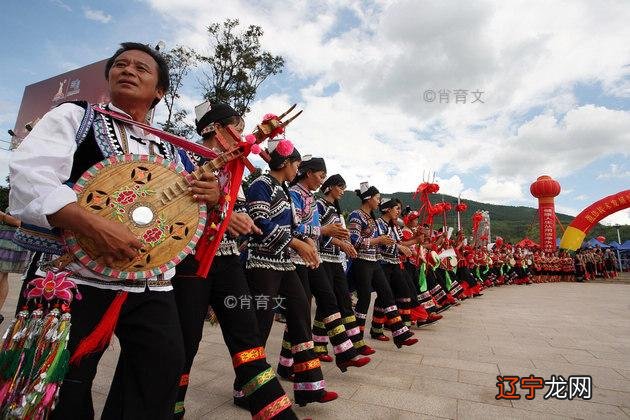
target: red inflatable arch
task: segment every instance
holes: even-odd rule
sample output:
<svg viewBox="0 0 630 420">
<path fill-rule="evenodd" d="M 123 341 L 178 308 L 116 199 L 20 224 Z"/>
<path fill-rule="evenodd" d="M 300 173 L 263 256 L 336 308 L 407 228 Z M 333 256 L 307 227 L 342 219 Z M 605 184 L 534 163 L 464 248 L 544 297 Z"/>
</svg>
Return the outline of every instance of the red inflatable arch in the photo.
<svg viewBox="0 0 630 420">
<path fill-rule="evenodd" d="M 630 207 L 630 190 L 626 190 L 606 197 L 592 204 L 581 212 L 571 223 L 563 235 L 560 245 L 561 248 L 574 251 L 580 247 L 587 233 L 602 219 L 613 213 L 623 210 Z"/>
</svg>

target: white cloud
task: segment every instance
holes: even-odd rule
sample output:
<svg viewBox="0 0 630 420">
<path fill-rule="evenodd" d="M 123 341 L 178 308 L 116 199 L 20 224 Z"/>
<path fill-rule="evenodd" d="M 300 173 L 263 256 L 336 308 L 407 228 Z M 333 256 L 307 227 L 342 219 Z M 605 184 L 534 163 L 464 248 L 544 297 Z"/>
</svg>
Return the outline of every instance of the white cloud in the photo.
<svg viewBox="0 0 630 420">
<path fill-rule="evenodd" d="M 521 183 L 508 178 L 499 178 L 492 176 L 488 176 L 483 184 L 478 190 L 472 189 L 468 189 L 463 192 L 462 197 L 476 201 L 505 205 L 509 202 L 525 202 L 527 199 L 527 204 L 533 205 L 533 200 L 529 197 L 525 198 L 523 194 L 523 189 Z"/>
<path fill-rule="evenodd" d="M 386 192 L 415 190 L 423 170 L 449 173 L 450 178 L 440 181 L 443 191 L 454 195 L 461 190 L 467 198 L 502 203 L 519 203 L 530 199 L 527 189 L 536 177 L 545 173 L 557 178 L 569 177 L 593 161 L 630 150 L 630 111 L 591 105 L 579 106 L 574 87 L 577 83 L 600 84 L 607 90 L 625 92 L 628 82 L 630 47 L 630 28 L 626 19 L 628 8 L 625 4 L 611 1 L 601 5 L 587 1 L 564 3 L 519 1 L 513 2 L 436 2 L 413 0 L 361 2 L 357 1 L 300 0 L 287 4 L 267 0 L 255 3 L 242 0 L 217 3 L 209 9 L 205 0 L 146 0 L 155 10 L 167 17 L 175 31 L 173 40 L 199 49 L 207 48 L 206 25 L 237 16 L 243 25 L 256 24 L 264 28 L 263 47 L 286 58 L 285 72 L 308 83 L 298 94 L 304 113 L 287 132 L 302 151 L 326 156 L 330 173 L 341 172 L 351 188 L 366 178 Z M 425 102 L 421 95 L 425 89 L 462 89 L 483 91 L 484 104 L 442 104 Z M 272 95 L 252 103 L 250 121 L 269 111 L 279 112 L 290 104 L 287 95 Z M 341 11 L 354 13 L 356 26 L 345 28 L 339 18 Z M 338 83 L 339 91 L 324 97 L 324 88 Z M 481 184 L 468 176 L 472 174 L 481 175 Z"/>
<path fill-rule="evenodd" d="M 600 223 L 607 225 L 630 225 L 630 209 L 626 210 L 620 211 L 609 216 L 601 220 Z"/>
<path fill-rule="evenodd" d="M 100 22 L 106 24 L 110 22 L 112 18 L 112 16 L 101 10 L 96 9 L 92 9 L 88 7 L 83 7 L 84 16 L 88 19 Z"/>
<path fill-rule="evenodd" d="M 50 0 L 51 3 L 56 6 L 64 9 L 68 11 L 68 12 L 72 12 L 72 8 L 67 4 L 61 0 Z"/>
<path fill-rule="evenodd" d="M 605 179 L 610 179 L 614 178 L 627 179 L 630 181 L 630 170 L 626 170 L 621 166 L 617 164 L 613 163 L 609 165 L 610 170 L 607 172 L 598 174 L 597 177 L 598 180 Z"/>
</svg>

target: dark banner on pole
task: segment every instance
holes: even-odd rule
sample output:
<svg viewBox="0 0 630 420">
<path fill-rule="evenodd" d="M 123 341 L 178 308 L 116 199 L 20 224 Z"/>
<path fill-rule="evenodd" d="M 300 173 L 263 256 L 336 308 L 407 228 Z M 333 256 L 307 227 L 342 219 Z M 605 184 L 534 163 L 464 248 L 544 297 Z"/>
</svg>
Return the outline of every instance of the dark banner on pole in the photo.
<svg viewBox="0 0 630 420">
<path fill-rule="evenodd" d="M 15 148 L 28 133 L 30 127 L 32 128 L 43 115 L 55 106 L 67 101 L 85 100 L 91 103 L 109 102 L 107 83 L 104 74 L 106 59 L 98 62 L 61 74 L 25 87 L 14 130 L 15 135 L 12 139 L 12 147 Z"/>
</svg>

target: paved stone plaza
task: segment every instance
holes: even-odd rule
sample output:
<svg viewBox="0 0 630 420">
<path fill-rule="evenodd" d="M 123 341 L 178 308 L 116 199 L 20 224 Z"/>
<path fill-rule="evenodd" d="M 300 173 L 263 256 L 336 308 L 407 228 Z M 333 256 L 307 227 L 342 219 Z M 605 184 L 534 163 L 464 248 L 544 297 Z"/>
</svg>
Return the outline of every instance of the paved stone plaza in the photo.
<svg viewBox="0 0 630 420">
<path fill-rule="evenodd" d="M 436 325 L 416 331 L 420 342 L 413 347 L 396 350 L 393 344 L 370 340 L 369 344 L 377 350 L 370 364 L 360 369 L 351 368 L 343 375 L 331 362 L 323 365 L 328 388 L 340 393 L 340 399 L 326 404 L 312 404 L 295 410 L 300 418 L 329 419 L 383 419 L 440 418 L 459 419 L 554 418 L 630 418 L 630 282 L 607 281 L 593 283 L 560 283 L 524 286 L 508 286 L 487 290 L 484 295 L 445 312 L 445 317 Z M 233 406 L 231 394 L 233 373 L 230 359 L 218 328 L 206 325 L 204 338 L 193 368 L 187 402 L 187 418 L 229 419 L 249 418 L 248 413 Z M 548 388 L 538 391 L 535 400 L 524 400 L 525 390 L 519 390 L 523 398 L 511 401 L 495 400 L 497 375 L 516 375 L 527 376 L 531 374 L 548 379 L 553 375 L 591 375 L 593 379 L 593 395 L 591 401 L 542 399 Z M 93 390 L 98 412 L 102 408 L 118 352 L 118 346 L 115 342 L 104 355 Z M 274 368 L 277 361 L 283 324 L 276 323 L 268 344 L 268 357 Z M 15 276 L 10 279 L 11 292 L 2 313 L 8 317 L 15 306 L 19 282 Z M 288 382 L 282 382 L 286 390 L 292 389 Z"/>
</svg>

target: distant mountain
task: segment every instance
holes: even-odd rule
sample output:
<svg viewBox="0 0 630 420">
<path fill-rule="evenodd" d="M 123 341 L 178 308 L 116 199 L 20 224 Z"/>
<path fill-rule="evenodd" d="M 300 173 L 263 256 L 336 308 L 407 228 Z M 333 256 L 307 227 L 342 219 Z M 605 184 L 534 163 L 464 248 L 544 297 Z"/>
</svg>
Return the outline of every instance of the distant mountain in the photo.
<svg viewBox="0 0 630 420">
<path fill-rule="evenodd" d="M 490 215 L 492 237 L 499 236 L 510 242 L 517 242 L 527 236 L 535 241 L 539 241 L 539 229 L 537 209 L 531 207 L 497 205 L 462 199 L 468 206 L 467 211 L 462 214 L 462 225 L 467 235 L 471 234 L 471 217 L 476 210 L 487 210 Z M 588 233 L 587 238 L 595 237 L 601 235 L 605 236 L 607 242 L 618 239 L 615 227 L 598 224 Z M 360 201 L 354 192 L 349 190 L 345 194 L 340 203 L 344 212 L 349 212 L 359 207 Z M 409 205 L 413 209 L 419 209 L 419 200 L 413 200 L 413 193 L 407 192 L 397 192 L 392 194 L 381 194 L 386 197 L 395 197 L 401 200 L 404 206 Z M 457 198 L 447 195 L 438 194 L 431 195 L 431 202 L 435 203 L 443 201 L 450 202 L 454 206 L 457 202 Z M 621 225 L 619 229 L 622 242 L 630 238 L 630 225 Z M 558 213 L 559 222 L 566 228 L 575 217 Z M 456 227 L 456 211 L 450 211 L 447 216 L 447 225 Z M 440 216 L 433 221 L 437 226 L 441 227 L 444 219 Z M 561 227 L 557 224 L 557 236 L 561 239 L 563 231 Z"/>
</svg>

